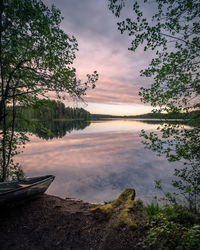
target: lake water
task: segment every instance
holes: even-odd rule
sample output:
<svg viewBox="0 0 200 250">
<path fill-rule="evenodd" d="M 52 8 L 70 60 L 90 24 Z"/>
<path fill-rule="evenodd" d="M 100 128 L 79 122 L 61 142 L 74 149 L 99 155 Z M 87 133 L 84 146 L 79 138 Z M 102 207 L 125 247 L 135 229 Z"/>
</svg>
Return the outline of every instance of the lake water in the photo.
<svg viewBox="0 0 200 250">
<path fill-rule="evenodd" d="M 46 193 L 66 198 L 65 197 L 80 199 L 90 202 L 101 202 L 113 200 L 126 188 L 135 188 L 137 197 L 142 199 L 146 202 L 151 202 L 152 198 L 156 193 L 154 186 L 154 179 L 162 179 L 164 186 L 168 192 L 171 188 L 170 184 L 174 165 L 170 163 L 163 157 L 156 156 L 155 152 L 145 149 L 141 142 L 142 138 L 139 135 L 142 128 L 148 131 L 155 131 L 158 125 L 153 122 L 130 120 L 112 120 L 108 121 L 99 121 L 91 122 L 89 126 L 82 126 L 83 130 L 70 129 L 71 132 L 61 133 L 64 137 L 45 140 L 34 135 L 30 136 L 30 142 L 27 143 L 24 152 L 16 157 L 16 161 L 20 162 L 26 175 L 30 177 L 51 174 L 57 176 Z"/>
</svg>

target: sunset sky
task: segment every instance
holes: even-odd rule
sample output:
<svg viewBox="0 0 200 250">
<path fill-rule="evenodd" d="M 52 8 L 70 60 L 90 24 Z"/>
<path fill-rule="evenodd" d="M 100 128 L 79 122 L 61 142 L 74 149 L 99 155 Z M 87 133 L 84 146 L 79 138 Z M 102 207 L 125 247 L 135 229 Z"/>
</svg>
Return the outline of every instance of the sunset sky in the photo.
<svg viewBox="0 0 200 250">
<path fill-rule="evenodd" d="M 142 104 L 138 95 L 139 88 L 142 86 L 149 86 L 150 79 L 139 77 L 139 71 L 148 65 L 151 59 L 151 54 L 139 49 L 135 52 L 127 51 L 130 44 L 130 38 L 126 35 L 121 35 L 117 28 L 117 23 L 118 19 L 108 10 L 108 0 L 45 0 L 44 2 L 49 6 L 54 3 L 56 7 L 60 9 L 63 17 L 62 27 L 67 34 L 75 36 L 78 41 L 79 47 L 74 65 L 81 80 L 86 80 L 85 75 L 92 73 L 95 69 L 99 74 L 99 80 L 95 89 L 88 92 L 85 98 L 86 103 L 83 107 L 92 113 L 127 115 L 134 114 L 140 114 L 150 112 L 152 107 Z M 130 15 L 130 8 L 125 10 L 125 15 Z"/>
</svg>

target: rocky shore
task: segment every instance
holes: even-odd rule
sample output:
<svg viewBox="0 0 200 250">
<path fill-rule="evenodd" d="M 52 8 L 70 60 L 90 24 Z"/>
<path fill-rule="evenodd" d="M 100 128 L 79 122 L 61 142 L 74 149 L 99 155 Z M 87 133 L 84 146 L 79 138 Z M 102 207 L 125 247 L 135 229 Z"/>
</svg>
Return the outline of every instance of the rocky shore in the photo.
<svg viewBox="0 0 200 250">
<path fill-rule="evenodd" d="M 2 208 L 0 212 L 0 247 L 2 250 L 19 249 L 39 250 L 46 249 L 71 249 L 77 250 L 86 249 L 84 250 L 95 249 L 118 249 L 143 249 L 138 244 L 143 238 L 145 234 L 144 225 L 145 223 L 142 209 L 134 199 L 134 194 L 126 190 L 121 194 L 119 198 L 112 202 L 104 205 L 95 205 L 67 198 L 63 199 L 45 194 L 38 198 L 15 206 Z"/>
</svg>

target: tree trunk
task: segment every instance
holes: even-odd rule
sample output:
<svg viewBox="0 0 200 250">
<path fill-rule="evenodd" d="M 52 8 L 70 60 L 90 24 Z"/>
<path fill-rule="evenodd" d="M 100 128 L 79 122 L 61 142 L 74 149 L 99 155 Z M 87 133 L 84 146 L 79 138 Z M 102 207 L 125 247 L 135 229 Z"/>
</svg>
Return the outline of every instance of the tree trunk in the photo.
<svg viewBox="0 0 200 250">
<path fill-rule="evenodd" d="M 0 125 L 3 119 L 3 105 L 4 107 L 3 103 L 4 97 L 3 99 L 4 93 L 4 83 L 3 72 L 2 55 L 2 29 L 3 31 L 2 22 L 3 6 L 3 0 L 0 0 L 0 69 L 1 85 L 1 91 L 0 108 Z"/>
</svg>

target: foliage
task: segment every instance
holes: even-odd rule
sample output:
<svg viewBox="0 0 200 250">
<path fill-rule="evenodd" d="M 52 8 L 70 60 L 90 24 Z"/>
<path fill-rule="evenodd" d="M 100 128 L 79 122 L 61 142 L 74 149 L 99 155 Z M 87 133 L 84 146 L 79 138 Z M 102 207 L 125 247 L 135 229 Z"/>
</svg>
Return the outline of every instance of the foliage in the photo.
<svg viewBox="0 0 200 250">
<path fill-rule="evenodd" d="M 151 227 L 147 234 L 146 240 L 144 242 L 144 248 L 151 249 L 187 249 L 189 250 L 198 249 L 200 245 L 200 229 L 199 225 L 194 225 L 193 227 L 189 228 L 184 227 L 184 226 L 169 220 L 164 216 L 160 214 L 151 222 Z"/>
<path fill-rule="evenodd" d="M 147 216 L 150 217 L 157 215 L 160 211 L 160 208 L 157 202 L 156 204 L 152 202 L 152 203 L 147 205 L 145 208 Z"/>
<path fill-rule="evenodd" d="M 16 104 L 23 105 L 28 105 L 33 103 L 40 97 L 53 94 L 60 98 L 64 98 L 69 96 L 73 98 L 81 98 L 86 92 L 89 87 L 94 88 L 99 75 L 95 72 L 91 75 L 87 75 L 87 81 L 83 83 L 76 77 L 76 70 L 72 65 L 75 58 L 75 53 L 78 49 L 78 45 L 76 39 L 64 33 L 60 26 L 62 19 L 60 11 L 53 5 L 50 10 L 41 0 L 0 0 L 0 77 L 1 81 L 0 102 L 0 126 L 3 127 L 2 132 L 3 138 L 1 141 L 1 166 L 3 174 L 3 181 L 7 178 L 7 170 L 11 162 L 11 151 L 16 152 L 17 139 L 18 137 L 15 132 Z M 13 106 L 12 123 L 9 127 L 6 120 L 8 116 L 8 106 Z"/>
<path fill-rule="evenodd" d="M 19 164 L 14 162 L 12 157 L 20 153 L 25 144 L 28 140 L 28 138 L 24 133 L 20 132 L 15 132 L 15 134 L 14 135 L 12 131 L 7 131 L 2 140 L 4 140 L 4 147 L 0 147 L 0 155 L 5 157 L 3 158 L 2 156 L 0 159 L 0 165 L 5 167 L 7 171 L 7 175 L 9 180 L 9 176 L 13 176 L 13 178 L 19 177 L 23 177 L 23 173 Z M 3 175 L 3 168 L 4 167 L 0 168 L 0 181 L 2 181 L 4 180 Z M 20 146 L 20 150 L 19 148 Z"/>
<path fill-rule="evenodd" d="M 141 71 L 141 76 L 150 77 L 154 80 L 150 87 L 142 87 L 139 93 L 143 102 L 148 103 L 155 107 L 154 112 L 159 114 L 164 111 L 170 114 L 182 113 L 186 114 L 184 118 L 189 119 L 187 113 L 194 110 L 198 111 L 197 120 L 199 121 L 199 114 L 200 74 L 199 70 L 200 60 L 200 56 L 199 52 L 200 46 L 200 24 L 199 20 L 200 16 L 200 2 L 197 0 L 189 0 L 185 1 L 177 0 L 167 0 L 165 1 L 157 0 L 152 3 L 148 0 L 144 0 L 143 4 L 133 1 L 133 18 L 128 18 L 118 23 L 118 29 L 123 33 L 127 32 L 132 39 L 130 50 L 135 51 L 138 47 L 143 46 L 144 51 L 149 50 L 156 53 L 147 69 Z M 194 210 L 198 209 L 198 203 L 200 192 L 200 132 L 199 123 L 186 120 L 187 124 L 192 124 L 192 128 L 173 124 L 166 124 L 158 128 L 158 132 L 147 133 L 143 130 L 141 135 L 145 138 L 144 142 L 146 147 L 154 151 L 159 155 L 164 154 L 169 161 L 179 161 L 183 163 L 183 167 L 175 169 L 174 175 L 177 177 L 172 183 L 179 193 L 184 196 L 190 208 Z M 109 0 L 109 7 L 114 14 L 119 17 L 122 9 L 124 8 L 126 1 L 120 0 Z M 146 8 L 148 8 L 148 4 L 152 4 L 153 8 L 152 12 L 145 15 Z"/>
<path fill-rule="evenodd" d="M 152 60 L 148 68 L 140 73 L 144 76 L 149 77 L 154 76 L 154 82 L 150 88 L 143 88 L 140 94 L 144 102 L 150 102 L 152 106 L 157 106 L 162 107 L 162 110 L 169 111 L 176 111 L 195 106 L 191 99 L 198 96 L 200 92 L 199 79 L 199 63 L 200 65 L 199 57 L 200 39 L 199 35 L 200 29 L 199 19 L 200 15 L 200 4 L 198 0 L 180 1 L 182 0 L 162 1 L 158 0 L 153 3 L 154 11 L 151 18 L 145 16 L 141 6 L 137 1 L 132 1 L 133 5 L 133 19 L 129 18 L 118 23 L 118 28 L 122 33 L 127 32 L 132 39 L 130 50 L 135 51 L 140 45 L 144 45 L 144 51 L 149 49 L 155 51 L 156 58 Z M 120 0 L 110 0 L 109 8 L 119 17 L 122 8 L 126 1 Z M 143 8 L 151 3 L 149 0 L 144 0 Z M 116 12 L 116 5 L 118 7 Z"/>
<path fill-rule="evenodd" d="M 192 212 L 185 207 L 177 204 L 176 204 L 172 206 L 166 205 L 163 207 L 162 211 L 165 215 L 167 219 L 176 223 L 182 224 L 183 225 L 187 227 L 190 227 L 194 225 L 195 224 L 199 224 L 200 220 L 200 215 Z"/>
<path fill-rule="evenodd" d="M 200 243 L 200 225 L 199 227 L 200 216 L 192 213 L 186 208 L 179 205 L 175 205 L 171 207 L 167 205 L 162 208 L 159 208 L 159 212 L 150 215 L 149 224 L 149 229 L 146 237 L 142 244 L 145 249 L 192 249 L 199 249 Z"/>
<path fill-rule="evenodd" d="M 148 136 L 145 132 L 146 131 L 142 131 L 142 135 L 146 140 L 150 140 L 150 142 L 144 141 L 145 146 L 151 149 L 157 153 L 157 155 L 165 154 L 166 158 L 171 162 L 176 161 L 181 161 L 183 164 L 183 166 L 174 169 L 174 174 L 175 178 L 172 182 L 172 185 L 179 191 L 174 194 L 176 197 L 182 195 L 187 202 L 190 209 L 197 210 L 199 205 L 200 193 L 200 141 L 198 136 L 199 130 L 198 128 L 188 129 L 184 128 L 180 129 L 180 125 L 173 125 L 165 124 L 163 128 L 159 129 L 162 133 L 162 138 L 160 138 L 158 134 L 154 132 L 150 132 Z"/>
<path fill-rule="evenodd" d="M 36 98 L 50 91 L 56 91 L 58 98 L 64 91 L 73 97 L 84 95 L 90 83 L 94 86 L 98 76 L 96 72 L 92 75 L 88 75 L 88 81 L 82 84 L 76 77 L 76 70 L 71 66 L 75 57 L 75 53 L 78 49 L 77 41 L 74 37 L 70 37 L 59 27 L 62 19 L 60 11 L 54 6 L 50 9 L 39 0 L 14 0 L 10 1 L 6 0 L 1 0 L 1 10 L 0 14 L 1 26 L 0 34 L 1 38 L 1 49 L 0 53 L 1 65 L 1 82 L 2 86 L 1 93 L 1 112 L 5 102 L 9 102 L 14 96 L 18 102 L 27 104 Z"/>
</svg>

